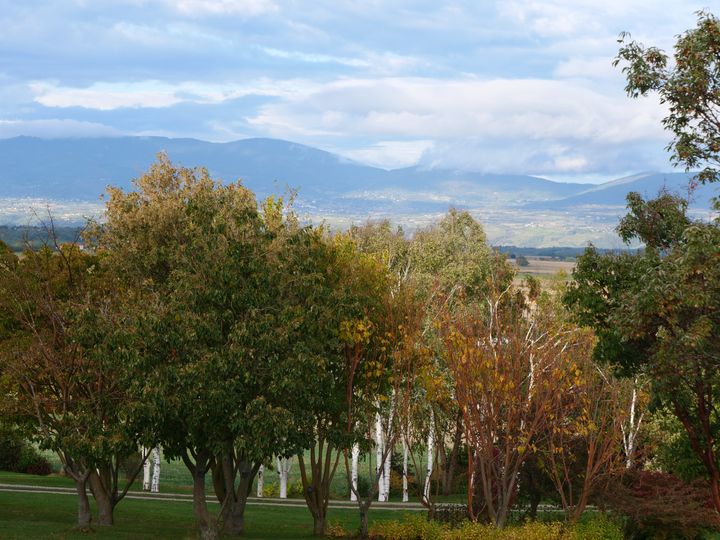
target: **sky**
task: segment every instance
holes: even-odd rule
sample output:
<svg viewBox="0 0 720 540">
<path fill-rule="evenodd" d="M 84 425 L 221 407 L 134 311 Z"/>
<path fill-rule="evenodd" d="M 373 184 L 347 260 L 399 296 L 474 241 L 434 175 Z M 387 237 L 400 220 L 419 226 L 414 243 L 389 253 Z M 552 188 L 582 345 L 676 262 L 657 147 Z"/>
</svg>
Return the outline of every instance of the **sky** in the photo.
<svg viewBox="0 0 720 540">
<path fill-rule="evenodd" d="M 665 110 L 655 97 L 632 100 L 625 95 L 622 73 L 612 65 L 619 33 L 626 31 L 639 41 L 671 51 L 676 35 L 695 25 L 697 9 L 712 9 L 707 0 L 513 0 L 487 1 L 323 0 L 0 0 L 0 138 L 17 136 L 64 137 L 142 135 L 188 137 L 220 142 L 252 137 L 281 138 L 328 150 L 361 162 L 387 168 L 415 165 L 491 172 L 532 174 L 558 180 L 599 181 L 642 171 L 671 171 L 665 147 L 671 138 L 660 126 Z"/>
</svg>

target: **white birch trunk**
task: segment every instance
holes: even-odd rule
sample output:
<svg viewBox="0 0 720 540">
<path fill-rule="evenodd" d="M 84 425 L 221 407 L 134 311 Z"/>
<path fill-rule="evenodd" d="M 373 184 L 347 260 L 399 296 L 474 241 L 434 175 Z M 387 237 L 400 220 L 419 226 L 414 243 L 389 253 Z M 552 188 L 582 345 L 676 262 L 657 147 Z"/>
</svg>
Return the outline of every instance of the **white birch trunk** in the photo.
<svg viewBox="0 0 720 540">
<path fill-rule="evenodd" d="M 391 472 L 391 465 L 392 449 L 388 450 L 387 445 L 384 449 L 384 452 L 388 452 L 387 453 L 384 464 L 383 481 L 384 497 L 384 501 L 389 501 L 390 486 Z"/>
<path fill-rule="evenodd" d="M 256 495 L 258 498 L 262 498 L 264 494 L 264 465 L 261 465 L 258 470 L 257 477 L 257 482 Z"/>
<path fill-rule="evenodd" d="M 386 436 L 383 450 L 386 454 L 385 458 L 383 475 L 384 485 L 384 500 L 389 502 L 391 474 L 391 462 L 394 449 L 393 447 L 388 448 L 388 441 Z M 395 391 L 394 388 L 391 398 L 391 404 L 387 426 L 388 431 L 387 436 L 392 438 L 395 433 L 394 428 L 395 398 Z"/>
<path fill-rule="evenodd" d="M 426 501 L 429 501 L 431 484 L 431 477 L 433 470 L 433 460 L 435 439 L 434 436 L 434 412 L 431 410 L 430 428 L 427 441 L 427 465 L 426 474 L 423 492 L 423 495 Z"/>
<path fill-rule="evenodd" d="M 152 462 L 151 454 L 148 454 L 143 466 L 143 480 L 142 487 L 143 491 L 150 491 L 151 485 L 151 460 Z M 149 451 L 147 448 L 143 447 L 141 450 L 141 453 L 144 457 Z"/>
<path fill-rule="evenodd" d="M 290 468 L 290 463 L 288 458 L 283 457 L 281 458 L 277 458 L 277 467 L 278 473 L 280 477 L 280 498 L 285 499 L 287 498 L 287 492 L 288 476 Z"/>
<path fill-rule="evenodd" d="M 636 441 L 641 425 L 643 418 L 643 413 L 636 420 L 637 392 L 638 379 L 636 378 L 633 386 L 629 417 L 626 425 L 621 426 L 622 430 L 624 451 L 626 455 L 626 468 L 631 468 L 633 464 L 633 457 L 636 445 Z"/>
<path fill-rule="evenodd" d="M 376 424 L 375 428 L 376 442 L 376 476 L 378 479 L 378 502 L 386 502 L 384 488 L 385 484 L 384 477 L 385 469 L 381 468 L 382 462 L 382 457 L 385 450 L 385 445 L 384 436 L 380 414 L 376 412 Z"/>
<path fill-rule="evenodd" d="M 409 502 L 408 485 L 408 446 L 404 436 L 403 438 L 403 468 L 402 489 L 403 487 L 402 500 L 404 502 Z"/>
<path fill-rule="evenodd" d="M 358 488 L 358 468 L 360 449 L 359 444 L 355 443 L 352 448 L 351 469 L 351 480 L 353 488 L 350 491 L 350 501 L 357 501 L 357 497 L 356 492 Z"/>
<path fill-rule="evenodd" d="M 152 452 L 153 464 L 151 486 L 151 493 L 159 493 L 160 473 L 160 449 L 157 445 Z"/>
</svg>

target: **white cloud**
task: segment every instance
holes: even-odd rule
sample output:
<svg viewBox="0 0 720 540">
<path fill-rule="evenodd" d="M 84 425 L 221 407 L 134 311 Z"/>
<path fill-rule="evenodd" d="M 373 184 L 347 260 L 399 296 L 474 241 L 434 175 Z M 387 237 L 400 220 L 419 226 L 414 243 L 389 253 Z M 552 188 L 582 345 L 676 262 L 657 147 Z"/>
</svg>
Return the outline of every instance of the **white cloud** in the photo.
<svg viewBox="0 0 720 540">
<path fill-rule="evenodd" d="M 34 136 L 46 138 L 75 137 L 106 137 L 119 136 L 123 133 L 112 127 L 97 123 L 72 120 L 47 119 L 37 120 L 0 120 L 0 138 L 8 138 L 22 135 L 27 136 Z"/>
<path fill-rule="evenodd" d="M 622 78 L 620 68 L 616 67 L 612 65 L 613 57 L 609 56 L 599 56 L 597 57 L 573 57 L 559 63 L 554 72 L 554 75 L 559 78 L 581 78 L 601 80 L 614 80 Z"/>
<path fill-rule="evenodd" d="M 330 55 L 326 54 L 306 53 L 298 51 L 290 51 L 267 47 L 261 47 L 260 50 L 267 55 L 273 57 L 310 63 L 334 63 L 354 67 L 369 67 L 368 61 L 358 58 L 353 58 Z"/>
<path fill-rule="evenodd" d="M 316 130 L 323 133 L 351 136 L 435 139 L 468 137 L 505 138 L 592 140 L 607 143 L 620 143 L 630 140 L 662 138 L 663 134 L 660 122 L 664 110 L 652 99 L 628 100 L 619 88 L 610 97 L 579 82 L 532 79 L 502 79 L 485 81 L 474 79 L 384 78 L 380 79 L 343 79 L 295 94 L 280 102 L 264 105 L 250 121 L 256 126 L 278 136 L 289 129 L 295 133 L 301 134 Z"/>
<path fill-rule="evenodd" d="M 382 141 L 360 148 L 351 149 L 333 150 L 337 153 L 345 156 L 359 162 L 383 168 L 391 169 L 415 165 L 419 162 L 424 152 L 432 147 L 434 141 L 428 140 L 411 140 L 407 141 Z"/>
<path fill-rule="evenodd" d="M 202 103 L 218 103 L 250 95 L 271 96 L 289 96 L 311 83 L 296 80 L 274 81 L 263 79 L 245 83 L 231 84 L 205 84 L 198 82 L 184 82 L 175 84 L 158 81 L 115 83 L 98 82 L 84 88 L 60 86 L 50 82 L 40 81 L 28 84 L 35 97 L 34 101 L 48 107 L 66 108 L 71 107 L 79 107 L 104 111 L 125 108 L 165 108 L 185 102 Z"/>
<path fill-rule="evenodd" d="M 278 6 L 270 0 L 166 0 L 165 3 L 172 8 L 185 15 L 191 16 L 200 15 L 236 15 L 250 17 L 261 15 L 274 12 L 278 10 Z"/>
</svg>

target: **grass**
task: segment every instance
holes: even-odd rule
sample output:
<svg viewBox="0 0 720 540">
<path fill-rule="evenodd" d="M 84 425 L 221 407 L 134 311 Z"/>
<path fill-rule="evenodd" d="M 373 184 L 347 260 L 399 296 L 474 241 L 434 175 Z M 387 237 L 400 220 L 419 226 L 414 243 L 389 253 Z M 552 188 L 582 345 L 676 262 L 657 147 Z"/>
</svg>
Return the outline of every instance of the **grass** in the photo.
<svg viewBox="0 0 720 540">
<path fill-rule="evenodd" d="M 0 539 L 133 539 L 191 539 L 197 537 L 191 502 L 150 501 L 144 500 L 123 500 L 116 509 L 116 524 L 111 527 L 95 527 L 91 533 L 77 531 L 74 527 L 76 516 L 76 497 L 67 495 L 0 492 Z M 291 539 L 312 537 L 312 518 L 306 508 L 250 506 L 246 509 L 246 539 Z M 358 525 L 357 510 L 330 509 L 328 517 L 330 523 L 340 525 L 347 531 L 354 531 Z M 370 521 L 396 519 L 401 517 L 401 513 L 385 510 L 370 510 Z"/>
<path fill-rule="evenodd" d="M 54 474 L 46 477 L 4 472 L 0 471 L 0 483 L 27 484 L 50 487 L 74 487 L 71 479 L 58 476 L 61 468 L 60 461 L 55 453 L 43 450 L 42 454 L 51 464 Z M 160 493 L 173 493 L 192 494 L 192 479 L 185 465 L 179 460 L 168 461 L 163 458 L 161 462 L 160 487 Z M 342 458 L 331 485 L 331 498 L 337 500 L 347 500 L 349 496 L 349 488 Z M 359 468 L 359 475 L 365 477 L 368 482 L 374 480 L 374 456 L 372 452 L 362 456 Z M 300 482 L 300 469 L 295 455 L 291 459 L 291 466 L 288 478 L 288 484 L 290 488 Z M 275 470 L 265 470 L 265 486 L 277 485 L 275 491 L 279 493 L 279 476 Z M 130 489 L 137 491 L 142 491 L 142 471 Z M 206 479 L 206 488 L 212 492 L 212 481 L 209 474 Z M 393 492 L 390 500 L 396 502 L 401 501 L 401 495 Z M 290 498 L 303 498 L 297 492 L 297 488 L 290 493 Z M 415 502 L 417 498 L 411 489 L 410 497 Z M 251 493 L 255 496 L 255 487 L 253 486 Z M 421 467 L 424 462 L 424 456 L 421 456 Z M 309 460 L 309 449 L 305 454 Z"/>
</svg>

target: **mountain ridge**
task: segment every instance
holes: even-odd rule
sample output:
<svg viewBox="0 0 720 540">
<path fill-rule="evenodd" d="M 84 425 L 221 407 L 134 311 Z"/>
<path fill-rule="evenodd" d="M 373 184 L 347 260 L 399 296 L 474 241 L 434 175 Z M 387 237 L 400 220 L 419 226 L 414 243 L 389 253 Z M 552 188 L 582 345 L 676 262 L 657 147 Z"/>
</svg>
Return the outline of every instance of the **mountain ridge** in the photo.
<svg viewBox="0 0 720 540">
<path fill-rule="evenodd" d="M 32 217 L 33 209 L 49 204 L 57 219 L 78 223 L 86 216 L 102 214 L 99 198 L 109 184 L 131 190 L 131 180 L 142 174 L 155 161 L 157 152 L 164 151 L 174 163 L 189 167 L 205 166 L 213 177 L 228 181 L 239 179 L 260 198 L 284 192 L 286 188 L 297 189 L 296 210 L 309 221 L 323 221 L 340 228 L 369 219 L 390 219 L 408 230 L 426 227 L 451 207 L 468 210 L 482 222 L 493 243 L 532 247 L 583 245 L 590 241 L 600 246 L 617 247 L 618 239 L 613 229 L 624 212 L 626 192 L 637 191 L 651 198 L 662 188 L 681 193 L 686 190 L 691 173 L 644 172 L 599 184 L 565 183 L 530 175 L 489 173 L 415 166 L 389 170 L 366 165 L 323 150 L 281 139 L 256 138 L 220 143 L 185 138 L 133 137 L 54 139 L 19 137 L 0 140 L 0 223 L 23 223 Z M 715 194 L 715 186 L 699 186 L 693 195 L 692 212 L 710 212 L 710 201 Z"/>
</svg>

